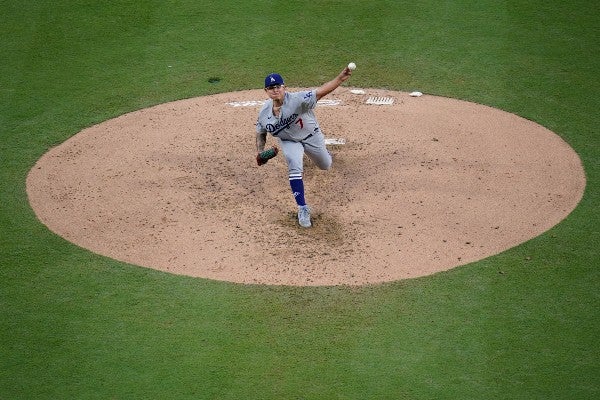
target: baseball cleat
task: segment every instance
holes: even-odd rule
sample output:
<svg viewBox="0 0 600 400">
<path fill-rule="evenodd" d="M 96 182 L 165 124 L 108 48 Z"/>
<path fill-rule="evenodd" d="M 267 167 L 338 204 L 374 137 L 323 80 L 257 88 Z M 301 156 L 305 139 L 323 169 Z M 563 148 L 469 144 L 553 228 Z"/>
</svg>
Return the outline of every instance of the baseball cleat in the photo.
<svg viewBox="0 0 600 400">
<path fill-rule="evenodd" d="M 304 227 L 305 228 L 311 227 L 310 213 L 310 209 L 308 205 L 304 205 L 306 206 L 299 206 L 298 211 L 298 219 L 300 226 Z"/>
</svg>

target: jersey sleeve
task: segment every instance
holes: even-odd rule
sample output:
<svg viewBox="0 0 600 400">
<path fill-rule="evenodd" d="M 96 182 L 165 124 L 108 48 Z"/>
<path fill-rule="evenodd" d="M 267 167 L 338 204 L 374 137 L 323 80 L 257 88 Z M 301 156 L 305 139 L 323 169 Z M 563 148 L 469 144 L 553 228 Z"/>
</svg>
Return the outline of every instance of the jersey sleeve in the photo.
<svg viewBox="0 0 600 400">
<path fill-rule="evenodd" d="M 259 112 L 256 123 L 256 133 L 267 133 L 267 131 L 261 120 L 264 120 L 264 116 L 266 112 L 267 108 L 267 104 L 265 104 L 261 109 Z"/>
<path fill-rule="evenodd" d="M 315 89 L 308 91 L 300 92 L 302 96 L 302 106 L 303 110 L 307 110 L 315 108 L 317 104 L 316 89 Z"/>
<path fill-rule="evenodd" d="M 260 122 L 261 121 L 257 120 L 256 125 L 256 133 L 267 133 L 267 131 Z"/>
</svg>

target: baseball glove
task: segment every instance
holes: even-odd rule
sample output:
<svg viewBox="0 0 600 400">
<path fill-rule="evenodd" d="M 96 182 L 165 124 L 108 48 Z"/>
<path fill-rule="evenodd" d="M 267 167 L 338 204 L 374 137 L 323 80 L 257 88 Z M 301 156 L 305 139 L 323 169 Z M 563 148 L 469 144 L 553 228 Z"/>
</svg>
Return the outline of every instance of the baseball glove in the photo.
<svg viewBox="0 0 600 400">
<path fill-rule="evenodd" d="M 263 151 L 258 154 L 256 159 L 259 166 L 261 166 L 267 163 L 270 159 L 275 157 L 278 153 L 278 149 L 277 147 L 273 147 L 271 148 Z"/>
</svg>

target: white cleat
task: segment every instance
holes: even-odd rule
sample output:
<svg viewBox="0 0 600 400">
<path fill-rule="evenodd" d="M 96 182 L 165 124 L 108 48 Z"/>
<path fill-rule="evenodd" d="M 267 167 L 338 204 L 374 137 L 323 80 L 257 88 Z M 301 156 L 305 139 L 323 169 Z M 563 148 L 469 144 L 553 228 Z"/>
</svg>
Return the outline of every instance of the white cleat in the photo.
<svg viewBox="0 0 600 400">
<path fill-rule="evenodd" d="M 300 226 L 304 227 L 305 228 L 311 227 L 310 213 L 310 209 L 308 205 L 304 205 L 306 206 L 299 206 L 298 209 L 298 219 Z"/>
</svg>

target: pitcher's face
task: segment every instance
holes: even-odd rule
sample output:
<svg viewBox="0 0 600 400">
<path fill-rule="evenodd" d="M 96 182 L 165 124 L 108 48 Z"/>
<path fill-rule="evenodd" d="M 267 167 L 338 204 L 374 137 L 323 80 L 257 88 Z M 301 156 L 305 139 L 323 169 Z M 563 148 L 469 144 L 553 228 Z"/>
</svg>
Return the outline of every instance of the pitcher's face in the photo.
<svg viewBox="0 0 600 400">
<path fill-rule="evenodd" d="M 275 101 L 279 101 L 282 102 L 285 94 L 285 86 L 283 85 L 273 85 L 265 88 L 265 90 L 269 97 L 270 98 Z"/>
</svg>

